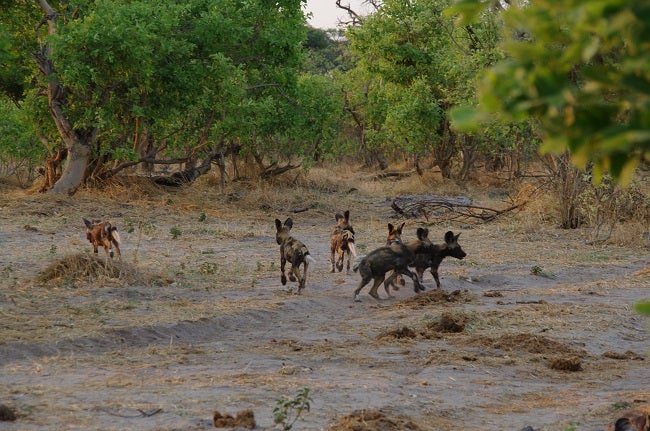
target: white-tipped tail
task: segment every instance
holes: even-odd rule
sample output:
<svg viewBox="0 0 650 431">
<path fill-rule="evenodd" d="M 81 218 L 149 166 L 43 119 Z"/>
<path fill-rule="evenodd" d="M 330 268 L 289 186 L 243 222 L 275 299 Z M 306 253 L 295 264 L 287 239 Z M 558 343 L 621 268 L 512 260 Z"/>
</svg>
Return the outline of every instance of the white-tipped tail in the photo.
<svg viewBox="0 0 650 431">
<path fill-rule="evenodd" d="M 357 253 L 355 245 L 353 242 L 349 242 L 348 245 L 348 249 L 349 247 L 350 252 L 355 258 L 357 257 Z"/>
<path fill-rule="evenodd" d="M 113 230 L 111 234 L 112 238 L 119 244 L 121 244 L 121 240 L 119 235 L 117 231 L 118 230 Z"/>
<path fill-rule="evenodd" d="M 316 260 L 309 254 L 308 253 L 305 257 L 305 260 L 311 263 L 316 263 Z"/>
</svg>

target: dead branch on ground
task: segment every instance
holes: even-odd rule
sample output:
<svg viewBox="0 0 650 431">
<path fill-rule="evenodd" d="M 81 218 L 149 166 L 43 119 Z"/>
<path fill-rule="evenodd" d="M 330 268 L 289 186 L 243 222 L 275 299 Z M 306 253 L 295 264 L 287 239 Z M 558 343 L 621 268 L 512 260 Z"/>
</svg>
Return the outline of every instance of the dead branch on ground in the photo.
<svg viewBox="0 0 650 431">
<path fill-rule="evenodd" d="M 470 198 L 463 196 L 450 197 L 428 194 L 426 195 L 409 195 L 396 197 L 390 207 L 403 217 L 410 218 L 415 218 L 424 217 L 427 222 L 435 221 L 436 219 L 453 220 L 477 220 L 481 222 L 487 222 L 492 221 L 503 215 L 523 208 L 529 201 L 514 202 L 506 208 L 499 209 L 473 205 Z"/>
</svg>

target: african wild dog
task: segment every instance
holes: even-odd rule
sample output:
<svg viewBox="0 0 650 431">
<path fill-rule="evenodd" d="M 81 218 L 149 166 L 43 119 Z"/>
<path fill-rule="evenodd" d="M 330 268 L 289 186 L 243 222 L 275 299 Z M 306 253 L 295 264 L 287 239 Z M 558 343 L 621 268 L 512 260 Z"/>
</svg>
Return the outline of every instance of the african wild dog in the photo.
<svg viewBox="0 0 650 431">
<path fill-rule="evenodd" d="M 389 223 L 388 224 L 388 233 L 386 245 L 387 246 L 397 242 L 401 242 L 401 235 L 405 222 L 403 222 L 400 226 L 396 227 Z M 393 290 L 399 290 L 399 288 L 405 286 L 405 282 L 404 277 L 399 273 L 391 282 L 390 284 L 393 288 Z"/>
<path fill-rule="evenodd" d="M 641 404 L 616 414 L 617 419 L 609 424 L 607 431 L 646 431 L 650 430 L 650 404 Z"/>
<path fill-rule="evenodd" d="M 92 222 L 82 217 L 82 219 L 87 228 L 86 235 L 87 239 L 93 246 L 93 252 L 97 255 L 99 246 L 103 247 L 107 255 L 113 258 L 114 254 L 113 249 L 114 248 L 118 257 L 122 257 L 119 246 L 120 242 L 120 237 L 117 231 L 117 228 L 107 221 L 93 220 Z"/>
<path fill-rule="evenodd" d="M 386 244 L 386 246 L 390 246 L 392 244 L 397 242 L 401 242 L 401 236 L 403 229 L 405 225 L 405 221 L 399 226 L 397 227 L 392 225 L 391 223 L 388 223 L 388 234 Z"/>
<path fill-rule="evenodd" d="M 299 283 L 297 294 L 300 294 L 305 285 L 308 266 L 310 262 L 316 262 L 311 256 L 306 246 L 300 241 L 294 238 L 289 234 L 293 224 L 292 218 L 287 218 L 283 225 L 279 219 L 275 219 L 276 229 L 276 242 L 280 246 L 281 268 L 281 283 L 286 286 L 287 279 L 285 272 L 285 265 L 287 261 L 291 264 L 289 279 L 293 282 L 298 281 Z M 300 265 L 304 265 L 303 275 L 300 274 Z"/>
<path fill-rule="evenodd" d="M 444 243 L 433 246 L 429 252 L 416 254 L 413 265 L 415 269 L 419 281 L 422 282 L 424 272 L 428 267 L 433 276 L 437 287 L 441 288 L 438 271 L 439 266 L 444 258 L 450 256 L 461 260 L 467 255 L 458 243 L 459 234 L 455 235 L 452 231 L 448 231 L 444 237 Z"/>
<path fill-rule="evenodd" d="M 336 267 L 340 273 L 343 269 L 345 257 L 347 253 L 347 273 L 350 273 L 350 262 L 351 256 L 357 257 L 355 245 L 354 230 L 349 220 L 350 212 L 346 210 L 343 215 L 338 212 L 335 216 L 337 225 L 332 228 L 330 237 L 331 241 L 331 272 L 334 273 Z"/>
<path fill-rule="evenodd" d="M 359 264 L 353 268 L 356 272 L 358 270 L 362 278 L 357 288 L 354 293 L 354 301 L 360 302 L 359 294 L 362 288 L 370 282 L 371 279 L 375 281 L 369 293 L 374 299 L 379 299 L 377 292 L 379 286 L 383 281 L 386 293 L 390 297 L 389 285 L 398 274 L 402 274 L 411 278 L 414 283 L 414 289 L 416 293 L 423 289 L 420 284 L 415 274 L 409 270 L 408 266 L 413 263 L 416 253 L 423 253 L 430 249 L 433 245 L 428 238 L 428 230 L 423 228 L 417 228 L 417 239 L 409 242 L 405 244 L 401 241 L 395 242 L 387 246 L 381 247 L 373 251 L 363 258 Z M 392 270 L 393 274 L 386 280 L 386 273 Z"/>
</svg>

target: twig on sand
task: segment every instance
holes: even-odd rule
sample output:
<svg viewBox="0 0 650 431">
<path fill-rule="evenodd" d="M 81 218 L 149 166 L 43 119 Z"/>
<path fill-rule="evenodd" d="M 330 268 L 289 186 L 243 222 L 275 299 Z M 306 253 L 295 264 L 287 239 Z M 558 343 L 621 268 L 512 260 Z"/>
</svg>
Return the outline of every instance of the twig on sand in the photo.
<svg viewBox="0 0 650 431">
<path fill-rule="evenodd" d="M 114 411 L 110 409 L 101 407 L 98 410 L 113 416 L 124 418 L 133 418 L 150 417 L 155 415 L 163 411 L 163 408 L 158 408 L 148 411 L 146 411 L 139 409 L 136 410 L 140 413 L 138 414 L 122 414 Z"/>
</svg>

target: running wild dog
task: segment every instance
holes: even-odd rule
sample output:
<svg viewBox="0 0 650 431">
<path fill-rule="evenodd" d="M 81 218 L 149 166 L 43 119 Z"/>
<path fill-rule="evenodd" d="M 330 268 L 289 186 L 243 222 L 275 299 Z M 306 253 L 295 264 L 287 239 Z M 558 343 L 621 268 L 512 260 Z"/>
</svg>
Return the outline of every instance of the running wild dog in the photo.
<svg viewBox="0 0 650 431">
<path fill-rule="evenodd" d="M 283 225 L 279 219 L 275 219 L 276 229 L 276 242 L 280 246 L 281 268 L 281 281 L 284 286 L 287 282 L 287 278 L 285 274 L 285 265 L 287 261 L 292 265 L 289 274 L 289 279 L 293 282 L 298 281 L 299 283 L 297 294 L 300 294 L 302 289 L 304 289 L 306 280 L 308 266 L 310 262 L 316 262 L 311 256 L 306 246 L 300 241 L 294 238 L 289 234 L 293 224 L 292 218 L 287 218 Z M 304 265 L 304 269 L 302 275 L 300 273 L 300 265 Z"/>
<path fill-rule="evenodd" d="M 113 258 L 114 254 L 113 249 L 114 248 L 118 257 L 122 257 L 119 246 L 120 242 L 120 238 L 116 227 L 107 221 L 93 220 L 92 222 L 82 217 L 82 219 L 87 228 L 86 235 L 87 239 L 93 246 L 93 252 L 97 255 L 99 246 L 103 247 L 106 254 Z"/>
<path fill-rule="evenodd" d="M 452 231 L 448 231 L 444 237 L 444 243 L 433 246 L 428 252 L 424 253 L 416 254 L 414 262 L 412 266 L 414 267 L 419 281 L 422 282 L 424 271 L 429 267 L 436 283 L 437 288 L 441 288 L 438 271 L 439 266 L 443 259 L 449 256 L 461 260 L 467 255 L 458 243 L 459 234 L 455 235 Z"/>
<path fill-rule="evenodd" d="M 345 256 L 347 255 L 347 273 L 350 273 L 350 264 L 351 256 L 357 257 L 355 245 L 354 230 L 349 219 L 350 215 L 350 211 L 345 211 L 343 215 L 338 213 L 334 216 L 337 223 L 332 229 L 330 237 L 331 241 L 331 272 L 334 273 L 336 268 L 340 273 L 343 269 Z"/>
<path fill-rule="evenodd" d="M 363 258 L 359 264 L 353 268 L 355 272 L 358 270 L 362 278 L 357 288 L 354 293 L 354 301 L 360 302 L 359 294 L 362 288 L 372 280 L 374 281 L 369 293 L 374 299 L 380 299 L 377 290 L 380 284 L 384 281 L 384 287 L 388 297 L 391 297 L 389 287 L 394 278 L 399 274 L 405 275 L 412 279 L 414 283 L 414 290 L 416 293 L 423 289 L 416 275 L 407 267 L 412 264 L 417 253 L 425 253 L 434 246 L 428 238 L 428 229 L 417 228 L 417 239 L 404 244 L 402 241 L 394 242 L 389 245 L 376 249 Z M 393 274 L 386 280 L 386 273 L 392 270 Z"/>
</svg>

